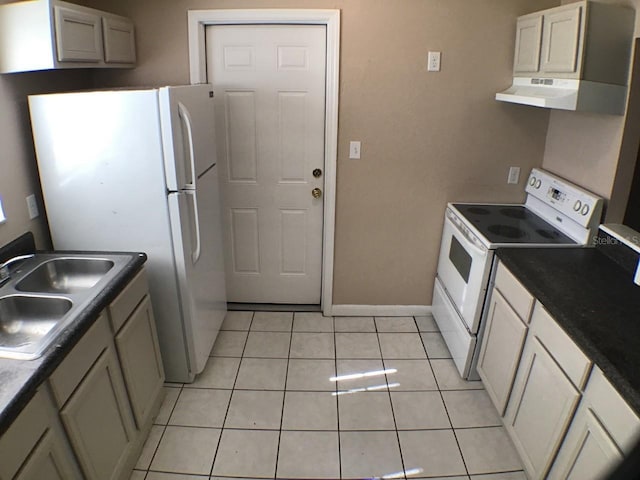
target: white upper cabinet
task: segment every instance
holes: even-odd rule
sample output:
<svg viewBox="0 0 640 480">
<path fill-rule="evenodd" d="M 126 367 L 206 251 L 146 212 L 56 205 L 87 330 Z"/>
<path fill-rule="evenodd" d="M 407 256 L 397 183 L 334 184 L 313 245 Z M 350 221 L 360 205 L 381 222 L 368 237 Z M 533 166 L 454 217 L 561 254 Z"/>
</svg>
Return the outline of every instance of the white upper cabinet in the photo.
<svg viewBox="0 0 640 480">
<path fill-rule="evenodd" d="M 627 80 L 630 54 L 634 28 L 634 11 L 627 7 L 588 1 L 580 1 L 518 17 L 514 61 L 514 76 L 521 77 L 576 79 L 619 85 L 627 85 Z"/>
<path fill-rule="evenodd" d="M 541 39 L 542 32 L 543 16 L 539 14 L 529 16 L 525 16 L 518 18 L 516 30 L 516 38 L 514 64 L 514 72 L 521 73 L 533 73 L 539 71 L 540 61 Z"/>
<path fill-rule="evenodd" d="M 0 73 L 7 73 L 68 68 L 98 68 L 133 67 L 136 61 L 133 23 L 127 18 L 93 9 L 55 0 L 32 0 L 23 2 L 13 3 L 0 6 Z"/>
<path fill-rule="evenodd" d="M 544 25 L 541 49 L 541 70 L 548 73 L 578 73 L 578 60 L 581 49 L 581 42 L 584 37 L 581 33 L 581 25 L 584 25 L 581 18 L 584 7 L 581 3 L 557 9 L 544 15 Z"/>
</svg>

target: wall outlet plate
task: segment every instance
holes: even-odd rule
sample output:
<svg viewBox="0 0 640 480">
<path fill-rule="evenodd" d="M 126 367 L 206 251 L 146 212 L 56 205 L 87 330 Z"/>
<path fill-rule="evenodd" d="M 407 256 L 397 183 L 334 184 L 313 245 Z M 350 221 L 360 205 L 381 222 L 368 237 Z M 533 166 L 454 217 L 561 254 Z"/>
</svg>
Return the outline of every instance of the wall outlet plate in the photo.
<svg viewBox="0 0 640 480">
<path fill-rule="evenodd" d="M 361 142 L 359 141 L 351 141 L 350 143 L 350 147 L 349 158 L 352 159 L 360 159 L 361 157 Z"/>
<path fill-rule="evenodd" d="M 39 215 L 39 211 L 37 205 L 36 199 L 34 194 L 32 194 L 27 197 L 26 198 L 27 205 L 30 219 L 34 219 L 38 217 Z"/>
<path fill-rule="evenodd" d="M 510 167 L 508 177 L 507 183 L 510 184 L 518 184 L 521 170 L 520 167 Z"/>
</svg>

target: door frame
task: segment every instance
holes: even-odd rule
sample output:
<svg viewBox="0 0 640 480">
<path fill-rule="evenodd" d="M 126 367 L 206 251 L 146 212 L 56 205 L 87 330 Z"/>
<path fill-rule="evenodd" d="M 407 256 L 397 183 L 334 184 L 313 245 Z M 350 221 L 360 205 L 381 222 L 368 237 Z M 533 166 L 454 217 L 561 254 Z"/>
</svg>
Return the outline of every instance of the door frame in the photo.
<svg viewBox="0 0 640 480">
<path fill-rule="evenodd" d="M 323 238 L 321 298 L 321 308 L 325 316 L 331 316 L 333 304 L 333 277 L 336 195 L 337 148 L 338 140 L 339 70 L 340 30 L 340 10 L 290 9 L 214 9 L 210 10 L 188 10 L 188 27 L 190 78 L 191 84 L 207 83 L 205 27 L 215 25 L 262 25 L 266 24 L 317 25 L 326 25 L 325 128 Z"/>
</svg>

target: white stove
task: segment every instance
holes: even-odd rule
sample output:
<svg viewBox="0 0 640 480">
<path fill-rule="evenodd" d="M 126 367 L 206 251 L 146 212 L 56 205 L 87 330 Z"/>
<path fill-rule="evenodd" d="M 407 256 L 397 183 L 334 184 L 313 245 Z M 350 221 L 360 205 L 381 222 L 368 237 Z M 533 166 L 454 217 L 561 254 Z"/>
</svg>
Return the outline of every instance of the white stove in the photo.
<svg viewBox="0 0 640 480">
<path fill-rule="evenodd" d="M 601 198 L 581 188 L 540 169 L 533 169 L 526 185 L 527 198 L 524 204 L 469 204 L 451 203 L 447 206 L 432 305 L 433 314 L 462 378 L 479 379 L 475 367 L 477 358 L 485 300 L 494 261 L 494 250 L 498 248 L 553 248 L 587 246 L 593 243 L 601 217 L 603 202 Z"/>
</svg>

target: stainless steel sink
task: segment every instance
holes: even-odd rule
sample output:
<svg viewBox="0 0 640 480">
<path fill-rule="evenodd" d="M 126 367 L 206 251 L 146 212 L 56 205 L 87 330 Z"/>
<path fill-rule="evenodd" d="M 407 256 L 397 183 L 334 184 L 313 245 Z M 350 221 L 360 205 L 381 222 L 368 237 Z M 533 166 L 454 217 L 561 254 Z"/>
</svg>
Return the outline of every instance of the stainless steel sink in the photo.
<svg viewBox="0 0 640 480">
<path fill-rule="evenodd" d="M 56 297 L 41 297 L 18 295 L 12 295 L 0 298 L 0 348 L 18 349 L 26 345 L 37 343 L 48 334 L 73 306 L 69 299 Z"/>
<path fill-rule="evenodd" d="M 114 265 L 113 261 L 105 259 L 77 258 L 61 258 L 47 261 L 39 266 L 16 284 L 16 290 L 25 292 L 33 292 L 60 293 L 65 294 L 74 293 L 91 288 L 97 284 Z"/>
<path fill-rule="evenodd" d="M 121 271 L 132 258 L 128 255 L 111 254 L 107 255 L 37 254 L 32 258 L 13 266 L 10 279 L 0 287 L 0 357 L 29 360 L 40 357 L 45 351 L 67 327 L 70 327 L 87 306 L 102 292 L 104 287 Z"/>
</svg>

